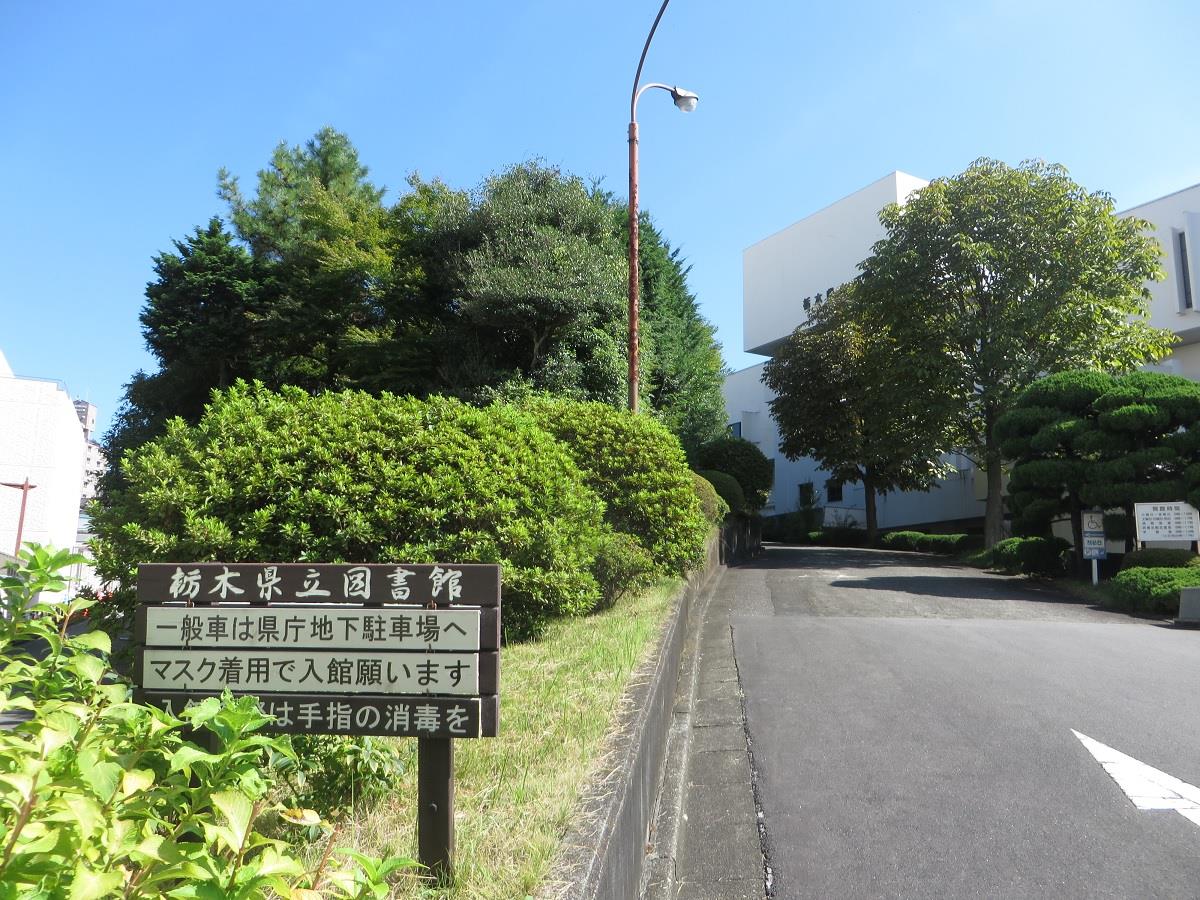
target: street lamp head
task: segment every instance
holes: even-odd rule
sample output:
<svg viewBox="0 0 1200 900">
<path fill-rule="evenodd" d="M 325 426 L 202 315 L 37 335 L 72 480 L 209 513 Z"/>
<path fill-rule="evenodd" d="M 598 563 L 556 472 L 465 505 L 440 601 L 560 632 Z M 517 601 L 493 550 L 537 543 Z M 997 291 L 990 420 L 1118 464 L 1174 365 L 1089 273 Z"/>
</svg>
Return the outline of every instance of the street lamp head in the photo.
<svg viewBox="0 0 1200 900">
<path fill-rule="evenodd" d="M 680 88 L 676 86 L 671 89 L 671 93 L 674 104 L 683 112 L 690 112 L 695 109 L 699 99 L 696 93 Z"/>
</svg>

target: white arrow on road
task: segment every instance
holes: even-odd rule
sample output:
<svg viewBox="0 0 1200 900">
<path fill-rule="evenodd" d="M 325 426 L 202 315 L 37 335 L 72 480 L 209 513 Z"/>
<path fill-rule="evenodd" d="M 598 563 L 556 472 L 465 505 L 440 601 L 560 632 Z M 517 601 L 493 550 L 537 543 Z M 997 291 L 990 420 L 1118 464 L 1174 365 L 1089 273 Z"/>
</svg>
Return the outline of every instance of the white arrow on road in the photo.
<svg viewBox="0 0 1200 900">
<path fill-rule="evenodd" d="M 1195 824 L 1200 825 L 1200 788 L 1173 777 L 1072 729 L 1075 735 L 1115 781 L 1139 810 L 1175 810 Z"/>
</svg>

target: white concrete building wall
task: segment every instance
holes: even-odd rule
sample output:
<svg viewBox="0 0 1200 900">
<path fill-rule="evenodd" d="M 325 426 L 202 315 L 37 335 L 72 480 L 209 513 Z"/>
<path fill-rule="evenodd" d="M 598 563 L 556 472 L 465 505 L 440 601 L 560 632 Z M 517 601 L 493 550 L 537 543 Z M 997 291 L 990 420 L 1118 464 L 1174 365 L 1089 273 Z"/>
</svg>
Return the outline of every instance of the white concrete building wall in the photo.
<svg viewBox="0 0 1200 900">
<path fill-rule="evenodd" d="M 1159 242 L 1164 254 L 1161 262 L 1166 278 L 1162 281 L 1149 283 L 1148 288 L 1152 296 L 1150 322 L 1153 326 L 1173 330 L 1181 338 L 1170 357 L 1152 368 L 1200 381 L 1200 185 L 1195 185 L 1125 211 L 1121 215 L 1145 219 L 1154 226 L 1152 234 Z"/>
<path fill-rule="evenodd" d="M 804 301 L 850 281 L 858 275 L 858 264 L 869 256 L 873 244 L 885 234 L 877 215 L 888 204 L 904 202 L 910 193 L 929 183 L 898 170 L 749 247 L 743 254 L 743 308 L 744 350 L 769 355 L 773 347 L 807 319 Z"/>
<path fill-rule="evenodd" d="M 16 377 L 0 354 L 0 481 L 20 483 L 27 477 L 37 487 L 29 492 L 22 541 L 34 541 L 63 549 L 75 546 L 85 462 L 85 440 L 74 406 L 64 387 L 57 382 Z M 0 486 L 0 547 L 9 553 L 14 549 L 22 491 Z"/>
</svg>

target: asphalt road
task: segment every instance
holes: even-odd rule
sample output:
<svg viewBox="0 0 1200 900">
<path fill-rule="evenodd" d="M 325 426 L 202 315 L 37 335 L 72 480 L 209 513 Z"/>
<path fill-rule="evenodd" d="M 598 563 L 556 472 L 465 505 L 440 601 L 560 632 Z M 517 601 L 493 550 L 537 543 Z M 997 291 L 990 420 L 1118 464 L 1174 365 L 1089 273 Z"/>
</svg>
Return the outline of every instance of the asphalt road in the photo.
<svg viewBox="0 0 1200 900">
<path fill-rule="evenodd" d="M 1184 631 L 1091 608 L 1018 581 L 940 563 L 931 557 L 880 552 L 776 548 L 760 563 L 728 571 L 745 600 L 730 619 L 776 898 L 972 897 L 1057 898 L 1200 898 L 1200 828 L 1175 811 L 1139 811 L 1073 733 L 1073 729 L 1193 785 L 1200 785 L 1200 631 Z"/>
</svg>

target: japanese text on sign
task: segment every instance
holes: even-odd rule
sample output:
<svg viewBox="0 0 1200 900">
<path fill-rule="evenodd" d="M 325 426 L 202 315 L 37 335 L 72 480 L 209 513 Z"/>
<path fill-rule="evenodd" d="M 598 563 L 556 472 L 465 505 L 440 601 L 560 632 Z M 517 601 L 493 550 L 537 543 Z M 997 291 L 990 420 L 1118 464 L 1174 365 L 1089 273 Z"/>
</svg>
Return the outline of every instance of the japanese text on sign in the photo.
<svg viewBox="0 0 1200 900">
<path fill-rule="evenodd" d="M 474 695 L 480 693 L 479 654 L 378 653 L 306 651 L 301 653 L 260 650 L 253 653 L 224 653 L 220 651 L 146 648 L 142 656 L 141 686 L 146 689 L 220 691 L 226 688 L 243 694 L 264 691 L 332 693 L 423 694 Z"/>
<path fill-rule="evenodd" d="M 285 607 L 170 607 L 146 608 L 146 643 L 152 646 L 205 647 L 272 647 L 281 648 L 326 647 L 333 649 L 384 647 L 395 650 L 437 649 L 451 651 L 470 651 L 480 649 L 480 612 L 476 610 L 380 607 L 372 608 L 334 607 L 307 608 Z"/>
<path fill-rule="evenodd" d="M 499 601 L 499 568 L 489 564 L 340 564 L 248 563 L 158 563 L 139 566 L 138 596 L 143 602 L 204 604 L 235 603 L 350 603 L 370 605 L 397 603 L 446 606 L 459 605 L 497 606 Z"/>
<path fill-rule="evenodd" d="M 1200 540 L 1200 514 L 1193 506 L 1181 501 L 1174 502 L 1144 503 L 1135 503 L 1135 515 L 1137 531 L 1137 539 L 1142 542 L 1177 541 L 1191 542 Z"/>
</svg>

